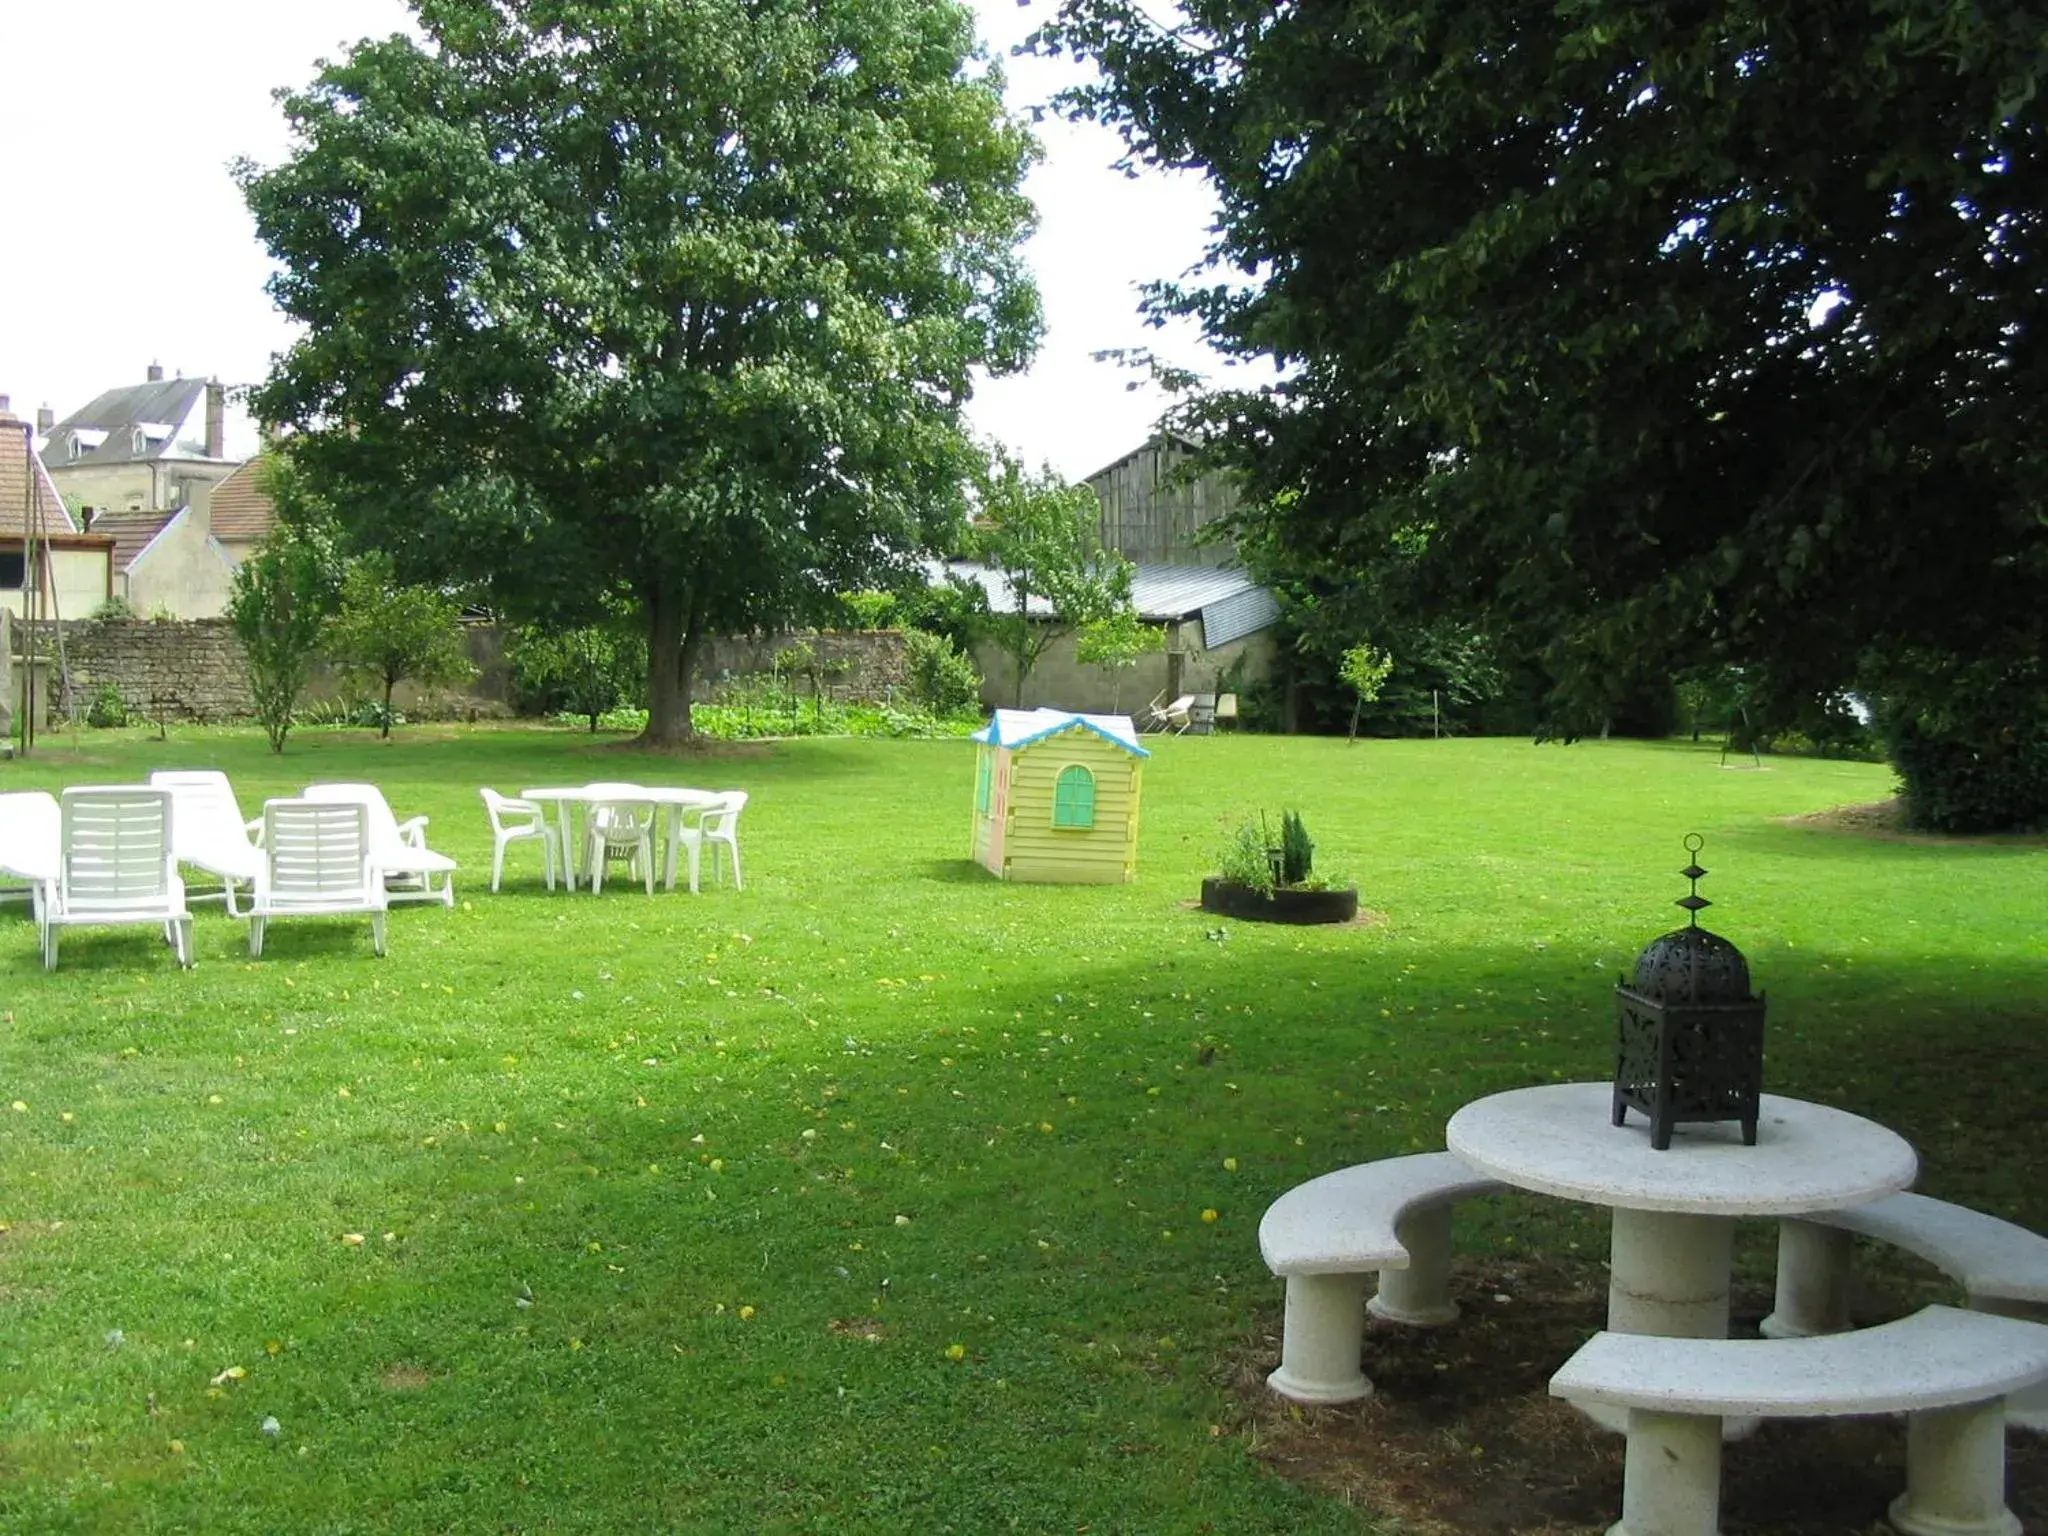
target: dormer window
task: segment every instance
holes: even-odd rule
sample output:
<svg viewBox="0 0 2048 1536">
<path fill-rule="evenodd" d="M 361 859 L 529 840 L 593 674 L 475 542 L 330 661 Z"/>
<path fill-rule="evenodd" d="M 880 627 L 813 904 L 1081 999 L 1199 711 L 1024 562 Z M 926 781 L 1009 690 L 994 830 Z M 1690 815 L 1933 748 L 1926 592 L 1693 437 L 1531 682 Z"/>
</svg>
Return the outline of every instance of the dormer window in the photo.
<svg viewBox="0 0 2048 1536">
<path fill-rule="evenodd" d="M 67 439 L 67 460 L 75 462 L 82 457 L 89 449 L 77 432 L 72 432 Z"/>
<path fill-rule="evenodd" d="M 136 456 L 145 456 L 149 450 L 149 439 L 146 433 L 138 427 L 131 434 L 131 453 Z"/>
</svg>

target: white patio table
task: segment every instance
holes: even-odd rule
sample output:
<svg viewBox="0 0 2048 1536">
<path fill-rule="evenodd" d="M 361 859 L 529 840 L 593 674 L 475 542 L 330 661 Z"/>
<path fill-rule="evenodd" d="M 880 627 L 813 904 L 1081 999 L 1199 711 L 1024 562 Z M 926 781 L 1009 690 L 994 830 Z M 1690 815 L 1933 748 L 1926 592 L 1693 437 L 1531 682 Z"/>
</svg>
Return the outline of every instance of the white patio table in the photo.
<svg viewBox="0 0 2048 1536">
<path fill-rule="evenodd" d="M 1732 1236 L 1737 1217 L 1791 1216 L 1860 1205 L 1909 1187 L 1917 1174 L 1917 1156 L 1906 1140 L 1875 1122 L 1826 1106 L 1770 1095 L 1761 1098 L 1756 1146 L 1744 1147 L 1735 1123 L 1680 1124 L 1668 1150 L 1652 1149 L 1647 1124 L 1636 1114 L 1621 1128 L 1611 1125 L 1612 1084 L 1596 1082 L 1547 1085 L 1510 1091 L 1475 1101 L 1453 1114 L 1445 1130 L 1448 1149 L 1475 1169 L 1516 1187 L 1612 1209 L 1608 1327 L 1610 1331 L 1696 1338 L 1727 1337 Z"/>
<path fill-rule="evenodd" d="M 665 837 L 671 840 L 683 815 L 689 810 L 702 808 L 721 799 L 717 792 L 670 786 L 647 786 L 609 782 L 597 785 L 529 788 L 521 791 L 521 797 L 532 802 L 555 805 L 562 843 L 564 876 L 568 891 L 574 892 L 581 845 L 576 838 L 572 821 L 576 808 L 607 802 L 640 802 L 653 804 L 663 810 Z M 675 872 L 671 862 L 665 888 L 672 892 L 675 887 Z"/>
</svg>

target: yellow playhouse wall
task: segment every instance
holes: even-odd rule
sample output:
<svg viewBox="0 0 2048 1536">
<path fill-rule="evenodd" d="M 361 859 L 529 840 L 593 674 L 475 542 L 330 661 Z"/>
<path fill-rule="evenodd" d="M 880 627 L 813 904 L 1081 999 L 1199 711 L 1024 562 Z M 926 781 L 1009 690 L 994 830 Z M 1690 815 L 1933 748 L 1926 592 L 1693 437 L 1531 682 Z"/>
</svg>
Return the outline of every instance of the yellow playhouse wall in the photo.
<svg viewBox="0 0 2048 1536">
<path fill-rule="evenodd" d="M 1121 883 L 1129 880 L 1134 872 L 1141 761 L 1082 728 L 1012 753 L 1009 818 L 1006 830 L 1006 877 L 1016 881 L 1060 883 Z M 1055 830 L 1052 825 L 1056 778 L 1062 769 L 1078 762 L 1095 774 L 1095 826 L 1087 831 Z"/>
</svg>

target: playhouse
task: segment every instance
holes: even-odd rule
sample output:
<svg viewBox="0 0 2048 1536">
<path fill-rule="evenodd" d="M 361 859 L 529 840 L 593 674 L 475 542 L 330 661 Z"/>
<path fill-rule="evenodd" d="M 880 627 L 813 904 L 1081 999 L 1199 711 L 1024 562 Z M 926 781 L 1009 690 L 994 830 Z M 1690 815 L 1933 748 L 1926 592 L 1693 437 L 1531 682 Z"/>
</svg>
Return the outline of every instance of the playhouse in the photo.
<svg viewBox="0 0 2048 1536">
<path fill-rule="evenodd" d="M 1030 711 L 998 710 L 990 724 L 971 738 L 978 743 L 971 856 L 999 877 L 1025 882 L 1118 883 L 1131 880 L 1136 863 L 1141 763 L 1147 756 L 1128 717 L 1076 714 L 1049 708 Z"/>
</svg>

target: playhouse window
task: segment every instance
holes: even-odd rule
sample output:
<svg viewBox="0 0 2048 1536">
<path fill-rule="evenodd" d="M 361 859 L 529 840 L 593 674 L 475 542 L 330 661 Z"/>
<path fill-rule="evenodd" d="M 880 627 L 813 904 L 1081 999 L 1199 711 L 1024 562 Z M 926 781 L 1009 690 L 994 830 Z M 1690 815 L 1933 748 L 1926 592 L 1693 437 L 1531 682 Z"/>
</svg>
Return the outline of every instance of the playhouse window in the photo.
<svg viewBox="0 0 2048 1536">
<path fill-rule="evenodd" d="M 1091 829 L 1094 822 L 1095 786 L 1093 774 L 1085 766 L 1073 765 L 1063 769 L 1056 780 L 1053 824 L 1055 828 Z"/>
<path fill-rule="evenodd" d="M 977 777 L 975 807 L 977 814 L 985 816 L 990 812 L 992 776 L 992 754 L 984 749 L 979 755 Z"/>
</svg>

